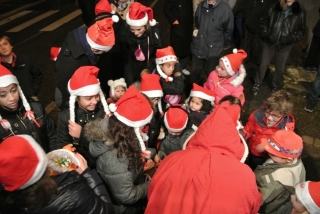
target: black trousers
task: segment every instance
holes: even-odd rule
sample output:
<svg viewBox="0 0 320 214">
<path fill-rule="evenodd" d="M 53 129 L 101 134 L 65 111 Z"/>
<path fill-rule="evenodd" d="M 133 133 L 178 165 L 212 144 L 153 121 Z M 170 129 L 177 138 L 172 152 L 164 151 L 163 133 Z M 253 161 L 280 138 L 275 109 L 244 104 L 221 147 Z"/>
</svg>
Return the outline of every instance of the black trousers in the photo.
<svg viewBox="0 0 320 214">
<path fill-rule="evenodd" d="M 216 69 L 216 67 L 219 63 L 219 58 L 220 60 L 221 56 L 213 57 L 207 60 L 208 59 L 200 59 L 195 56 L 193 56 L 192 61 L 192 71 L 190 75 L 190 80 L 191 84 L 194 83 L 198 83 L 196 84 L 202 85 L 201 80 L 201 73 L 203 69 L 204 69 L 206 76 L 210 76 L 209 75 L 212 71 Z"/>
<path fill-rule="evenodd" d="M 317 67 L 319 66 L 319 62 L 317 60 L 318 53 L 320 49 L 320 37 L 313 35 L 313 36 L 308 53 L 308 54 L 305 61 L 305 67 Z"/>
</svg>

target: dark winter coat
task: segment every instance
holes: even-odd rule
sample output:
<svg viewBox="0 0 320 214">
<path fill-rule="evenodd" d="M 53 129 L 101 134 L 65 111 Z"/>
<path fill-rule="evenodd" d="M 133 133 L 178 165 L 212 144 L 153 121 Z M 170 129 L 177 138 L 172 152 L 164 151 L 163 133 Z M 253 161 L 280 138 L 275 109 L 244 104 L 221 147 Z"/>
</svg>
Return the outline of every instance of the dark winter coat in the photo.
<svg viewBox="0 0 320 214">
<path fill-rule="evenodd" d="M 130 85 L 136 81 L 140 81 L 140 74 L 143 69 L 148 69 L 152 70 L 154 66 L 152 64 L 155 58 L 156 49 L 162 48 L 162 42 L 161 37 L 160 28 L 159 24 L 155 24 L 157 25 L 150 27 L 141 37 L 136 37 L 130 30 L 129 25 L 124 29 L 121 35 L 121 50 L 123 59 L 125 64 L 124 71 L 125 75 L 124 75 L 127 85 Z M 145 61 L 140 61 L 136 60 L 136 58 L 134 54 L 137 49 L 139 44 L 142 51 L 145 57 Z M 149 51 L 149 61 L 148 58 L 148 49 Z M 149 46 L 148 43 L 148 37 L 149 39 Z"/>
<path fill-rule="evenodd" d="M 260 33 L 260 20 L 268 16 L 268 12 L 270 7 L 274 4 L 280 0 L 262 0 L 264 1 L 258 0 L 244 0 L 245 2 L 245 17 L 244 15 L 245 20 L 245 24 L 246 30 L 250 32 L 251 33 Z"/>
<path fill-rule="evenodd" d="M 43 149 L 46 153 L 54 149 L 55 148 L 56 140 L 56 128 L 53 120 L 46 112 L 42 105 L 38 102 L 33 101 L 29 101 L 31 109 L 34 113 L 36 121 L 40 124 L 40 128 L 32 121 L 28 117 L 24 117 L 26 111 L 21 102 L 19 102 L 19 108 L 15 111 L 9 111 L 0 107 L 0 113 L 3 119 L 7 120 L 11 125 L 12 130 L 15 135 L 22 134 L 26 134 L 32 136 L 36 141 Z M 8 137 L 13 135 L 10 130 L 6 130 L 0 125 L 0 143 Z"/>
<path fill-rule="evenodd" d="M 173 77 L 173 81 L 172 82 L 168 81 L 166 81 L 166 79 L 162 77 L 156 72 L 160 77 L 160 85 L 161 85 L 164 96 L 168 94 L 174 95 L 177 94 L 182 94 L 184 89 L 184 77 L 180 71 L 182 69 L 180 69 L 181 67 L 179 63 L 177 63 L 175 67 L 175 69 L 172 76 Z"/>
<path fill-rule="evenodd" d="M 243 18 L 245 15 L 246 6 L 245 3 L 246 0 L 236 0 L 236 3 L 232 10 L 235 18 Z"/>
<path fill-rule="evenodd" d="M 200 59 L 208 59 L 217 57 L 221 56 L 223 49 L 224 44 L 230 36 L 232 36 L 234 24 L 234 19 L 232 11 L 229 5 L 221 0 L 217 0 L 211 9 L 206 1 L 202 1 L 197 8 L 195 15 L 195 24 L 198 31 L 197 35 L 193 37 L 191 48 L 192 54 L 196 57 Z"/>
<path fill-rule="evenodd" d="M 148 134 L 149 139 L 148 140 L 148 147 L 156 149 L 158 141 L 158 137 L 160 133 L 161 123 L 161 115 L 158 109 L 156 109 L 152 118 L 149 125 Z M 160 100 L 157 102 L 161 102 Z"/>
<path fill-rule="evenodd" d="M 149 181 L 145 181 L 145 177 L 143 173 L 143 169 L 141 166 L 141 170 L 138 174 L 128 170 L 128 166 L 129 160 L 124 153 L 121 158 L 117 158 L 117 149 L 113 146 L 114 143 L 107 131 L 107 126 L 102 130 L 99 125 L 99 121 L 94 121 L 86 124 L 86 137 L 91 141 L 89 147 L 91 155 L 97 158 L 96 169 L 99 174 L 104 181 L 109 192 L 114 206 L 114 210 L 116 214 L 131 214 L 142 213 L 142 209 L 146 204 L 147 188 L 148 190 Z"/>
<path fill-rule="evenodd" d="M 17 78 L 20 86 L 24 94 L 27 98 L 31 98 L 33 96 L 37 96 L 40 90 L 43 79 L 43 75 L 41 71 L 36 65 L 30 57 L 22 55 L 17 55 L 19 56 L 14 56 L 13 64 L 9 64 L 4 62 L 0 59 L 0 63 L 13 73 Z"/>
<path fill-rule="evenodd" d="M 320 37 L 320 18 L 317 23 L 313 29 L 313 31 L 312 31 L 315 36 Z"/>
<path fill-rule="evenodd" d="M 74 138 L 69 135 L 68 120 L 70 120 L 70 112 L 69 108 L 65 108 L 64 110 L 59 113 L 57 128 L 57 140 L 56 149 L 60 149 L 64 146 L 68 144 L 73 143 L 77 151 L 87 160 L 88 166 L 95 167 L 95 163 L 96 159 L 90 155 L 89 150 L 89 140 L 85 137 L 84 130 L 84 126 L 90 121 L 98 119 L 104 118 L 106 114 L 101 106 L 102 105 L 98 105 L 94 111 L 88 111 L 81 108 L 75 103 L 75 122 L 82 127 L 80 138 Z"/>
<path fill-rule="evenodd" d="M 269 16 L 261 21 L 261 39 L 265 42 L 270 46 L 282 46 L 291 45 L 300 41 L 303 37 L 305 33 L 306 29 L 306 13 L 304 9 L 299 2 L 295 1 L 291 6 L 291 10 L 288 15 L 285 15 L 281 7 L 279 2 L 272 6 L 269 10 Z"/>
<path fill-rule="evenodd" d="M 174 48 L 175 54 L 179 57 L 184 57 L 189 55 L 191 50 L 191 46 L 193 26 L 193 11 L 192 0 L 166 0 L 163 9 L 164 14 L 168 21 L 171 26 L 170 39 L 170 45 Z M 180 23 L 173 25 L 173 22 L 177 20 Z"/>
<path fill-rule="evenodd" d="M 86 169 L 79 175 L 77 171 L 66 172 L 55 177 L 51 177 L 55 180 L 59 187 L 58 192 L 52 200 L 50 204 L 36 211 L 30 213 L 49 214 L 88 214 L 86 213 L 95 214 L 113 214 L 113 206 L 110 199 L 109 195 L 104 186 L 102 181 L 95 170 Z"/>
<path fill-rule="evenodd" d="M 62 45 L 55 64 L 56 78 L 56 82 L 55 101 L 59 108 L 63 108 L 69 99 L 69 93 L 67 88 L 68 82 L 72 76 L 75 71 L 81 66 L 96 65 L 96 61 L 90 59 L 79 42 L 76 36 L 76 29 L 70 32 L 69 32 L 67 37 L 64 41 Z"/>
</svg>

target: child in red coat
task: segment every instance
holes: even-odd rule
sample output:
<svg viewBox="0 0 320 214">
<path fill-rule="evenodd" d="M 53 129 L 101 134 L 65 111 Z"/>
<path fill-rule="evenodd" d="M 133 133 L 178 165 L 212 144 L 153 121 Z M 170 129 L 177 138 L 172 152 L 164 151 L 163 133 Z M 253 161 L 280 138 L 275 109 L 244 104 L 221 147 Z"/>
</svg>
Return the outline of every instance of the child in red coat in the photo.
<svg viewBox="0 0 320 214">
<path fill-rule="evenodd" d="M 272 94 L 265 100 L 264 105 L 260 108 L 254 111 L 250 116 L 247 123 L 244 128 L 244 135 L 248 142 L 250 151 L 249 160 L 249 165 L 254 169 L 258 165 L 262 165 L 268 157 L 260 143 L 262 138 L 267 138 L 269 137 L 278 130 L 282 129 L 291 130 L 293 131 L 295 126 L 295 121 L 294 116 L 290 113 L 292 112 L 293 104 L 287 92 L 281 90 Z"/>
</svg>

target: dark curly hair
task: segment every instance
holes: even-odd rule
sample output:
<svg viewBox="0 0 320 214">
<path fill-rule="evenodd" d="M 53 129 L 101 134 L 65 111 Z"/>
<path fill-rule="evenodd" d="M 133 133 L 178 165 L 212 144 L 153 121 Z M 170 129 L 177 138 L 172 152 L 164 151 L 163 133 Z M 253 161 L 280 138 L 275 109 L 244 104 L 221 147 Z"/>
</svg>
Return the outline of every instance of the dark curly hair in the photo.
<svg viewBox="0 0 320 214">
<path fill-rule="evenodd" d="M 142 152 L 140 147 L 139 142 L 135 133 L 134 128 L 128 126 L 120 121 L 114 116 L 114 115 L 109 118 L 109 126 L 110 128 L 109 132 L 111 135 L 114 141 L 114 147 L 117 148 L 117 157 L 122 159 L 122 155 L 125 154 L 129 161 L 128 170 L 137 173 L 139 173 L 143 166 L 143 161 L 142 163 L 141 154 Z"/>
<path fill-rule="evenodd" d="M 201 100 L 202 106 L 200 110 L 201 111 L 207 113 L 205 114 L 210 114 L 213 109 L 213 107 L 210 101 L 200 98 L 199 99 Z M 192 97 L 190 97 L 188 101 L 188 106 L 190 106 L 190 103 L 192 99 Z"/>
<path fill-rule="evenodd" d="M 226 101 L 229 101 L 229 104 L 232 105 L 239 105 L 239 106 L 241 110 L 243 106 L 242 105 L 240 99 L 231 95 L 226 95 L 228 96 L 224 96 L 219 102 L 219 104 L 220 104 Z"/>
<path fill-rule="evenodd" d="M 22 190 L 16 190 L 12 192 L 9 192 L 1 188 L 0 189 L 0 208 L 1 212 L 8 213 L 18 213 L 26 208 L 30 211 L 36 210 L 43 206 L 48 205 L 51 200 L 58 190 L 57 184 L 50 176 L 50 172 L 48 169 L 44 174 L 42 178 L 34 184 Z"/>
</svg>

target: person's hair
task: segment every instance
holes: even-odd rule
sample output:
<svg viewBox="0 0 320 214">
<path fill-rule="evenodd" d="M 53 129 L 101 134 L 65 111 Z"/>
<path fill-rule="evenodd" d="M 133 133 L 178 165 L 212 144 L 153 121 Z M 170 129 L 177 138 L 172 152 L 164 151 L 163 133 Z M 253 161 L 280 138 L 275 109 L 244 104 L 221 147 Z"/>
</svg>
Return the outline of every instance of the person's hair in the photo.
<svg viewBox="0 0 320 214">
<path fill-rule="evenodd" d="M 133 127 L 130 127 L 120 121 L 113 115 L 109 117 L 109 125 L 110 129 L 109 131 L 114 141 L 114 146 L 117 150 L 117 158 L 122 158 L 122 155 L 125 154 L 129 161 L 128 168 L 128 170 L 137 173 L 140 171 L 143 166 L 143 163 L 141 157 L 141 150 L 139 142 Z"/>
<path fill-rule="evenodd" d="M 39 209 L 41 207 L 46 205 L 52 200 L 53 196 L 57 193 L 58 189 L 57 183 L 50 177 L 50 171 L 47 169 L 42 178 L 34 184 L 22 190 L 16 190 L 12 192 L 7 191 L 3 189 L 0 190 L 0 206 L 6 208 L 13 213 L 15 212 L 12 210 L 20 210 L 26 208 L 31 211 Z"/>
<path fill-rule="evenodd" d="M 0 40 L 5 39 L 10 43 L 11 46 L 11 40 L 8 36 L 4 35 L 0 35 Z"/>
<path fill-rule="evenodd" d="M 231 95 L 226 95 L 228 96 L 225 96 L 217 103 L 220 104 L 226 101 L 229 101 L 229 104 L 232 105 L 239 105 L 240 109 L 242 109 L 242 105 L 240 99 Z"/>
<path fill-rule="evenodd" d="M 293 108 L 293 102 L 291 101 L 289 93 L 283 90 L 279 90 L 270 95 L 264 102 L 264 105 L 265 111 L 277 111 L 281 114 L 283 115 L 287 115 L 292 112 Z"/>
<path fill-rule="evenodd" d="M 213 109 L 213 107 L 210 101 L 197 97 L 201 100 L 202 106 L 200 110 L 201 111 L 207 113 L 205 114 L 210 114 L 210 113 Z M 189 107 L 192 99 L 192 98 L 191 96 L 188 101 L 188 102 Z"/>
<path fill-rule="evenodd" d="M 146 31 L 149 31 L 151 27 L 149 23 L 149 22 L 148 20 L 147 24 L 146 24 L 142 26 L 132 26 L 128 24 L 127 25 L 129 28 L 130 31 L 130 27 L 145 27 Z"/>
</svg>

